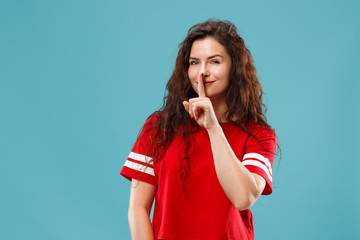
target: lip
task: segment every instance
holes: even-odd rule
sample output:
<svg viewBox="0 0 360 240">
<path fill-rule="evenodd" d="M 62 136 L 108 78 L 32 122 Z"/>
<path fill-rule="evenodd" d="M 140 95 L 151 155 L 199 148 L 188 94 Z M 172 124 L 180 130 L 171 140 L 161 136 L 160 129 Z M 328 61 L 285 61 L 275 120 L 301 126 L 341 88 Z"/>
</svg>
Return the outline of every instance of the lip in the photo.
<svg viewBox="0 0 360 240">
<path fill-rule="evenodd" d="M 205 85 L 203 86 L 207 86 L 210 85 L 216 81 L 206 81 L 202 83 Z M 198 84 L 198 82 L 195 83 Z"/>
</svg>

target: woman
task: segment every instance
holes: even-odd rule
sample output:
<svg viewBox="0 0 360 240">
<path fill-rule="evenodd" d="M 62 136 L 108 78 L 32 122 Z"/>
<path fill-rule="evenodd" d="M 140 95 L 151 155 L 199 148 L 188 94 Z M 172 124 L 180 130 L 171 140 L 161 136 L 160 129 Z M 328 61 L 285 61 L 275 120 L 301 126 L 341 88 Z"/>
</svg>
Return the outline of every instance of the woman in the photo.
<svg viewBox="0 0 360 240">
<path fill-rule="evenodd" d="M 272 168 L 276 147 L 275 133 L 267 123 L 262 106 L 262 88 L 256 76 L 256 72 L 251 54 L 238 34 L 235 26 L 228 21 L 210 20 L 193 26 L 180 46 L 174 71 L 167 85 L 167 92 L 163 107 L 148 118 L 121 172 L 122 175 L 132 181 L 129 209 L 129 222 L 132 239 L 254 239 L 252 215 L 249 209 L 262 194 L 270 194 L 272 190 Z M 155 204 L 152 224 L 149 215 L 155 197 Z"/>
</svg>

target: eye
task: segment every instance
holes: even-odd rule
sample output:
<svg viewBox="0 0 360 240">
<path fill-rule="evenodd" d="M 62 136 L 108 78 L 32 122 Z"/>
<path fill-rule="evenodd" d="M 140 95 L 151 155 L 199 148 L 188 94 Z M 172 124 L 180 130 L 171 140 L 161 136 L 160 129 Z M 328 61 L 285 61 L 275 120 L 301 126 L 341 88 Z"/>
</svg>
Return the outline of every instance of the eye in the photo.
<svg viewBox="0 0 360 240">
<path fill-rule="evenodd" d="M 198 64 L 198 61 L 190 61 L 190 65 L 194 65 Z"/>
<path fill-rule="evenodd" d="M 211 60 L 211 63 L 219 64 L 221 63 L 217 60 Z"/>
</svg>

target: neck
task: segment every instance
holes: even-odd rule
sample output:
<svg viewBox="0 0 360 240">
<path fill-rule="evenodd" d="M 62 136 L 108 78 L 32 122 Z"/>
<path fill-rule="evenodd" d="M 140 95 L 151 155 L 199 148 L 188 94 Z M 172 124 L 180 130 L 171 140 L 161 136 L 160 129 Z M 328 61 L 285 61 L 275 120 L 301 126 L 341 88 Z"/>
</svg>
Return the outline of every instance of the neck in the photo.
<svg viewBox="0 0 360 240">
<path fill-rule="evenodd" d="M 210 98 L 216 116 L 219 122 L 225 122 L 227 121 L 225 117 L 225 112 L 226 112 L 228 108 L 226 104 L 225 99 L 222 99 Z"/>
</svg>

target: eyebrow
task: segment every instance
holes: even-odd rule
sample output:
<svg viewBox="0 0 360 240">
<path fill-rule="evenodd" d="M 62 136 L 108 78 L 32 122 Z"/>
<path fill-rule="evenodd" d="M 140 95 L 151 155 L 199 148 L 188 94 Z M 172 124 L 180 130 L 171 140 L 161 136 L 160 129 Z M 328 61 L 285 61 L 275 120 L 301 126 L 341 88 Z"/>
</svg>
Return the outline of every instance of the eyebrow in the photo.
<svg viewBox="0 0 360 240">
<path fill-rule="evenodd" d="M 215 57 L 219 57 L 223 58 L 223 56 L 219 54 L 214 54 L 216 55 L 212 55 L 207 58 L 208 59 L 214 58 Z M 192 59 L 199 60 L 199 59 L 195 57 L 191 57 L 188 59 Z"/>
</svg>

